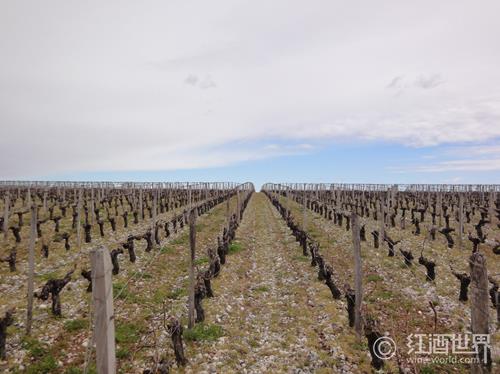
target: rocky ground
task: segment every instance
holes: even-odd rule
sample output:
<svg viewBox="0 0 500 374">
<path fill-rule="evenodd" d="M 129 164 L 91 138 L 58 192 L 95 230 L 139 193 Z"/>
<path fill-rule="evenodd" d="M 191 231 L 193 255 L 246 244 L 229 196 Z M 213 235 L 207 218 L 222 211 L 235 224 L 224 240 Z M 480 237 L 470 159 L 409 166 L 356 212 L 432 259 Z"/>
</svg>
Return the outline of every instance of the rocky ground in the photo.
<svg viewBox="0 0 500 374">
<path fill-rule="evenodd" d="M 163 242 L 160 248 L 148 253 L 138 248 L 138 261 L 133 267 L 123 255 L 121 259 L 122 272 L 113 279 L 115 294 L 115 313 L 118 371 L 122 373 L 139 373 L 152 368 L 163 358 L 172 364 L 171 372 L 202 373 L 348 373 L 372 372 L 366 339 L 357 340 L 348 324 L 345 298 L 334 300 L 328 288 L 317 279 L 317 269 L 312 267 L 276 210 L 263 193 L 254 193 L 251 198 L 219 276 L 211 282 L 215 296 L 203 300 L 206 320 L 194 329 L 184 331 L 185 351 L 189 364 L 183 369 L 175 365 L 169 336 L 162 321 L 165 316 L 177 316 L 186 327 L 189 243 L 187 228 Z M 377 225 L 366 221 L 368 242 L 362 243 L 364 282 L 366 310 L 380 318 L 384 333 L 394 336 L 398 344 L 404 345 L 404 335 L 411 331 L 433 331 L 434 315 L 427 302 L 435 301 L 438 312 L 438 331 L 466 331 L 469 325 L 469 304 L 458 302 L 458 283 L 444 266 L 438 267 L 438 279 L 434 284 L 423 281 L 425 274 L 418 266 L 405 267 L 401 255 L 388 260 L 386 247 L 376 250 L 372 248 L 369 233 Z M 9 372 L 81 374 L 86 359 L 94 360 L 90 353 L 89 308 L 89 295 L 85 292 L 86 282 L 77 275 L 62 293 L 63 318 L 51 317 L 49 304 L 36 301 L 33 336 L 29 339 L 23 338 L 25 291 L 25 268 L 23 264 L 15 274 L 8 273 L 5 265 L 0 269 L 2 300 L 18 307 L 15 324 L 8 331 L 8 359 L 0 363 L 0 371 Z M 334 268 L 339 289 L 346 283 L 353 285 L 353 261 L 351 252 L 352 234 L 314 213 L 306 211 L 307 232 L 321 244 L 321 252 Z M 197 267 L 202 270 L 208 263 L 206 248 L 215 246 L 228 216 L 225 202 L 197 220 Z M 43 283 L 44 275 L 50 272 L 64 272 L 80 255 L 85 266 L 87 253 L 65 253 L 63 248 L 57 248 L 49 258 L 51 267 L 37 267 L 37 287 Z M 429 253 L 443 264 L 451 260 L 459 266 L 466 255 L 458 250 L 447 251 L 439 241 Z M 420 365 L 406 369 L 428 373 L 455 372 L 467 371 L 466 367 Z M 391 234 L 406 241 L 405 245 L 417 252 L 420 241 L 409 232 L 394 230 Z M 283 201 L 296 217 L 303 217 L 302 207 L 291 201 Z M 386 362 L 385 372 L 397 372 L 396 360 Z M 229 208 L 234 211 L 236 202 L 234 197 Z M 493 265 L 498 263 L 496 259 L 488 256 Z M 90 364 L 90 374 L 96 371 Z"/>
</svg>

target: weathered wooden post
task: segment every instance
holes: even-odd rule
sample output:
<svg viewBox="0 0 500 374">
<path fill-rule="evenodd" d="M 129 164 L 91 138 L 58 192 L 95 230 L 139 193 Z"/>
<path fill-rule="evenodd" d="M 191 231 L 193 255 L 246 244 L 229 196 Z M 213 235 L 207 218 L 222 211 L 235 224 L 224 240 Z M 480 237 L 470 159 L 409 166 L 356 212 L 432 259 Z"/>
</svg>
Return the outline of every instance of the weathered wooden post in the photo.
<svg viewBox="0 0 500 374">
<path fill-rule="evenodd" d="M 7 240 L 8 226 L 9 213 L 10 203 L 10 195 L 8 189 L 5 193 L 4 198 L 4 214 L 3 229 L 4 239 Z"/>
<path fill-rule="evenodd" d="M 379 233 L 379 242 L 381 246 L 383 246 L 385 234 L 385 226 L 384 209 L 383 198 L 384 197 L 380 196 L 379 213 L 380 226 Z"/>
<path fill-rule="evenodd" d="M 95 223 L 96 216 L 95 215 L 95 208 L 94 193 L 94 189 L 95 188 L 91 187 L 91 202 L 90 206 L 91 214 L 91 221 L 93 226 Z"/>
<path fill-rule="evenodd" d="M 357 339 L 360 340 L 362 335 L 362 322 L 361 315 L 362 293 L 362 264 L 361 255 L 360 234 L 359 219 L 356 213 L 351 213 L 352 234 L 353 246 L 354 264 L 355 286 L 355 328 Z"/>
<path fill-rule="evenodd" d="M 26 335 L 30 335 L 32 326 L 34 287 L 34 279 L 35 257 L 35 243 L 37 235 L 37 229 L 36 231 L 37 221 L 37 208 L 35 204 L 32 204 L 31 209 L 30 232 L 30 239 L 28 257 L 28 282 L 27 289 L 28 287 L 27 301 L 28 299 L 27 308 Z"/>
<path fill-rule="evenodd" d="M 459 220 L 458 240 L 459 248 L 463 250 L 463 232 L 464 228 L 463 221 L 464 199 L 464 194 L 463 192 L 459 192 Z"/>
<path fill-rule="evenodd" d="M 153 195 L 152 220 L 152 227 L 153 243 L 153 247 L 156 247 L 156 230 L 157 212 L 157 208 L 158 190 L 156 189 L 153 190 Z"/>
<path fill-rule="evenodd" d="M 226 199 L 226 225 L 229 229 L 230 215 L 231 217 L 230 210 L 230 199 L 228 196 Z M 226 190 L 225 193 L 228 194 L 229 194 L 229 191 Z"/>
<path fill-rule="evenodd" d="M 98 374 L 108 374 L 115 373 L 116 369 L 115 356 L 115 333 L 113 303 L 112 270 L 111 258 L 106 248 L 102 247 L 90 252 L 91 262 L 92 290 L 92 294 L 94 309 L 94 315 L 95 321 L 93 334 L 96 346 L 96 366 Z"/>
<path fill-rule="evenodd" d="M 80 187 L 78 194 L 77 213 L 77 244 L 78 250 L 81 250 L 81 220 L 82 200 L 82 196 L 83 192 L 81 188 Z"/>
<path fill-rule="evenodd" d="M 236 207 L 237 222 L 239 225 L 240 220 L 241 208 L 240 188 L 238 185 L 237 190 L 237 209 Z"/>
<path fill-rule="evenodd" d="M 189 328 L 193 328 L 195 319 L 194 297 L 195 289 L 194 269 L 196 246 L 196 229 L 195 225 L 196 219 L 196 214 L 194 209 L 191 209 L 189 219 L 190 254 L 189 271 L 189 286 L 188 325 Z"/>
<path fill-rule="evenodd" d="M 307 231 L 307 214 L 306 209 L 307 211 L 306 198 L 306 185 L 304 182 L 303 187 L 303 191 L 304 193 L 302 201 L 302 230 Z"/>
<path fill-rule="evenodd" d="M 486 259 L 482 253 L 478 252 L 472 254 L 469 260 L 470 265 L 471 283 L 471 330 L 472 334 L 489 334 L 489 316 L 488 281 L 486 263 Z M 472 363 L 471 368 L 471 373 L 489 373 L 491 368 L 491 353 L 489 347 L 481 344 L 478 347 L 478 355 L 479 363 Z"/>
<path fill-rule="evenodd" d="M 144 218 L 143 211 L 143 190 L 141 185 L 139 192 L 139 215 L 141 220 L 145 219 Z"/>
</svg>

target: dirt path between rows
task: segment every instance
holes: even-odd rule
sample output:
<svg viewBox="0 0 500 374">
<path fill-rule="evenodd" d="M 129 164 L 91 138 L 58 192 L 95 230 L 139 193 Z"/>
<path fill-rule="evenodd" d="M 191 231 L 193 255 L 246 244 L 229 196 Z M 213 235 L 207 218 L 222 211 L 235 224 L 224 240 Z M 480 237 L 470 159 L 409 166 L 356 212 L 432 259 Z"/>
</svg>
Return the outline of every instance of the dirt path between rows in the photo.
<svg viewBox="0 0 500 374">
<path fill-rule="evenodd" d="M 229 255 L 220 275 L 213 282 L 215 297 L 204 301 L 208 324 L 216 324 L 223 327 L 225 335 L 214 342 L 197 343 L 186 371 L 203 372 L 275 373 L 284 372 L 302 373 L 315 372 L 356 372 L 355 367 L 347 361 L 336 341 L 336 336 L 342 333 L 343 327 L 347 325 L 343 302 L 333 300 L 327 287 L 316 280 L 318 272 L 310 266 L 309 259 L 302 256 L 301 251 L 276 211 L 264 194 L 256 192 L 251 199 L 236 236 L 236 250 Z"/>
</svg>

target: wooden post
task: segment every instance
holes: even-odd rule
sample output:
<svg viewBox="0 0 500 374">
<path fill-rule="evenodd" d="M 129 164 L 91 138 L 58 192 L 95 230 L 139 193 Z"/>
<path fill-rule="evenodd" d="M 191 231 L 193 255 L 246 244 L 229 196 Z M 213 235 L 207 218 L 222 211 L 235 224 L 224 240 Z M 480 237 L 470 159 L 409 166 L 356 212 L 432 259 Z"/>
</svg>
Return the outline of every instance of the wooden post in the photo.
<svg viewBox="0 0 500 374">
<path fill-rule="evenodd" d="M 238 186 L 237 193 L 237 206 L 236 210 L 237 218 L 237 223 L 241 222 L 240 221 L 241 205 L 240 191 Z"/>
<path fill-rule="evenodd" d="M 77 244 L 78 250 L 81 250 L 81 220 L 82 200 L 82 194 L 83 192 L 81 188 L 79 190 L 78 197 L 77 216 Z"/>
<path fill-rule="evenodd" d="M 379 219 L 380 219 L 379 239 L 379 245 L 382 246 L 383 246 L 385 234 L 385 226 L 384 209 L 384 205 L 382 201 L 382 199 L 384 198 L 380 197 Z"/>
<path fill-rule="evenodd" d="M 157 246 L 156 245 L 156 232 L 155 227 L 156 229 L 157 213 L 157 206 L 158 192 L 155 188 L 155 190 L 153 190 L 153 206 L 152 211 L 153 215 L 152 222 L 152 227 L 153 243 L 153 247 Z"/>
<path fill-rule="evenodd" d="M 9 213 L 10 203 L 10 196 L 9 191 L 6 191 L 4 198 L 4 214 L 3 229 L 4 239 L 7 240 L 8 226 Z"/>
<path fill-rule="evenodd" d="M 472 334 L 489 334 L 489 306 L 488 281 L 486 263 L 486 259 L 482 253 L 478 252 L 472 254 L 469 260 L 470 265 L 471 283 L 471 330 Z M 479 363 L 473 363 L 471 366 L 471 373 L 489 373 L 488 366 L 488 360 L 491 369 L 491 358 L 489 348 L 479 344 L 478 355 Z M 490 359 L 485 360 L 485 357 Z"/>
<path fill-rule="evenodd" d="M 37 209 L 35 203 L 31 207 L 30 235 L 29 251 L 28 256 L 28 283 L 27 287 L 28 289 L 27 300 L 28 298 L 27 309 L 26 334 L 30 336 L 32 324 L 33 309 L 34 285 L 34 278 L 35 256 L 35 243 L 37 235 L 37 229 L 36 231 L 37 221 Z"/>
<path fill-rule="evenodd" d="M 102 246 L 96 250 L 92 250 L 90 254 L 91 260 L 92 290 L 95 323 L 94 326 L 94 338 L 96 345 L 96 366 L 98 374 L 111 374 L 116 372 L 115 353 L 115 333 L 113 303 L 112 270 L 111 259 L 107 249 Z"/>
<path fill-rule="evenodd" d="M 459 221 L 458 240 L 459 248 L 463 250 L 463 227 L 464 229 L 463 220 L 464 200 L 463 192 L 459 192 Z"/>
<path fill-rule="evenodd" d="M 303 198 L 303 230 L 306 231 L 307 231 L 307 216 L 306 212 L 307 208 L 306 201 L 306 186 L 304 183 L 303 190 L 304 193 Z"/>
<path fill-rule="evenodd" d="M 141 220 L 145 219 L 144 218 L 143 213 L 143 191 L 141 186 L 139 193 L 139 215 Z"/>
<path fill-rule="evenodd" d="M 496 199 L 496 193 L 494 192 L 490 192 L 489 199 L 489 211 L 490 221 L 493 225 L 496 221 L 495 211 L 496 205 L 495 206 Z"/>
<path fill-rule="evenodd" d="M 190 244 L 190 251 L 189 274 L 189 289 L 188 322 L 188 327 L 193 329 L 195 320 L 194 299 L 195 280 L 194 277 L 194 268 L 196 245 L 196 229 L 195 225 L 196 219 L 196 215 L 195 210 L 190 210 L 189 222 Z"/>
<path fill-rule="evenodd" d="M 361 307 L 362 301 L 362 262 L 361 257 L 360 234 L 359 219 L 357 213 L 352 213 L 351 216 L 352 231 L 353 249 L 354 260 L 355 290 L 355 328 L 357 339 L 360 340 L 362 332 Z"/>
<path fill-rule="evenodd" d="M 90 206 L 91 214 L 91 222 L 93 226 L 95 224 L 95 220 L 96 216 L 95 215 L 95 210 L 94 193 L 94 189 L 95 188 L 91 187 L 91 202 Z"/>
<path fill-rule="evenodd" d="M 442 224 L 442 194 L 440 190 L 438 193 L 437 191 L 437 202 L 436 211 L 438 215 L 439 219 L 439 221 L 438 223 L 440 227 Z"/>
<path fill-rule="evenodd" d="M 229 229 L 230 215 L 230 199 L 228 196 L 226 199 L 226 224 Z M 228 190 L 226 193 L 229 194 Z"/>
</svg>

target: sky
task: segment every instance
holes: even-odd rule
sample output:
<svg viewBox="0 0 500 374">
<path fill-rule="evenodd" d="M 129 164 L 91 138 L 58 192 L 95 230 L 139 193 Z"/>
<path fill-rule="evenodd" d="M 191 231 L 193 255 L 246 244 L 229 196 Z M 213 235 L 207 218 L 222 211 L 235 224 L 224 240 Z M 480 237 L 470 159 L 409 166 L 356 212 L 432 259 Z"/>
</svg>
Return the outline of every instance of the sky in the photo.
<svg viewBox="0 0 500 374">
<path fill-rule="evenodd" d="M 0 0 L 0 179 L 183 181 L 253 181 L 257 187 L 266 182 L 461 183 L 500 183 L 500 2 L 491 0 L 391 1 L 239 1 L 144 1 Z"/>
</svg>

